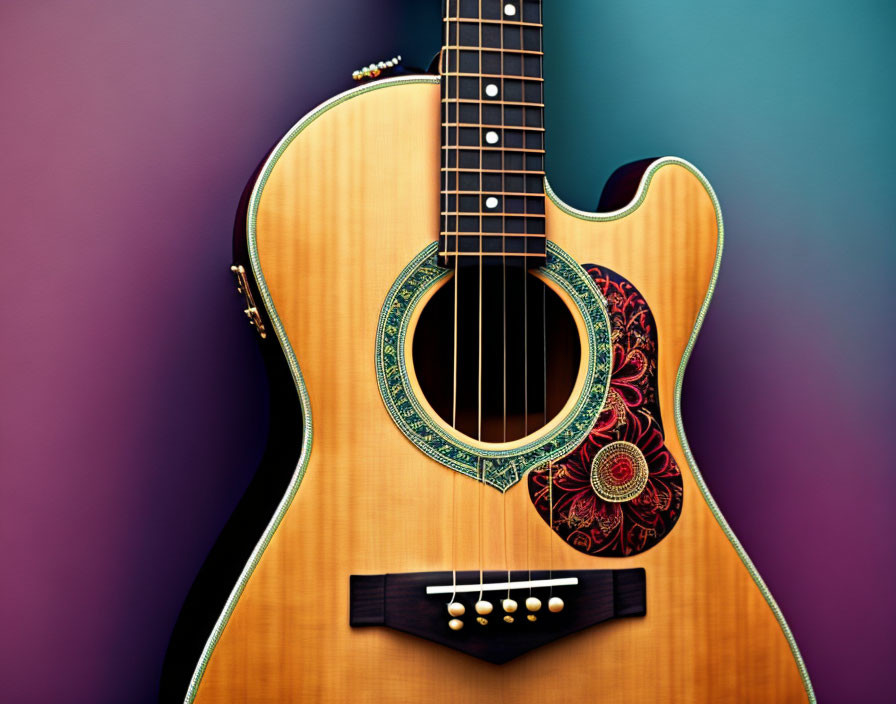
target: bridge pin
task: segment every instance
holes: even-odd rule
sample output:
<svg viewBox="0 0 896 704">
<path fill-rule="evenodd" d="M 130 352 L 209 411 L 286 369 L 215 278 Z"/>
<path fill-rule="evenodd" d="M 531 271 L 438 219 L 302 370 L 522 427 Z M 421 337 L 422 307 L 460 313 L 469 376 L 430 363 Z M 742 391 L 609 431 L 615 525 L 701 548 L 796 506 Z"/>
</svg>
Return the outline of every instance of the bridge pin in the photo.
<svg viewBox="0 0 896 704">
<path fill-rule="evenodd" d="M 493 609 L 493 605 L 489 601 L 485 600 L 481 600 L 476 602 L 475 609 L 477 613 L 483 616 L 487 615 L 491 613 Z"/>
<path fill-rule="evenodd" d="M 458 631 L 462 629 L 464 625 L 463 621 L 459 619 L 455 618 L 450 620 L 448 624 L 450 629 L 454 631 Z"/>
<path fill-rule="evenodd" d="M 512 599 L 508 598 L 503 600 L 502 605 L 503 608 L 506 613 L 513 613 L 517 611 L 518 605 L 516 601 Z"/>
<path fill-rule="evenodd" d="M 458 617 L 464 615 L 465 611 L 465 608 L 463 604 L 459 602 L 450 602 L 447 607 L 449 614 L 453 617 Z"/>
<path fill-rule="evenodd" d="M 480 616 L 475 620 L 482 626 L 486 626 L 488 623 L 488 619 L 485 618 L 481 616 Z"/>
<path fill-rule="evenodd" d="M 541 600 L 533 596 L 531 596 L 526 599 L 526 607 L 528 611 L 536 612 L 541 609 L 542 604 Z"/>
<path fill-rule="evenodd" d="M 549 611 L 553 613 L 558 613 L 562 611 L 564 607 L 564 603 L 562 599 L 558 597 L 551 597 L 548 604 Z"/>
</svg>

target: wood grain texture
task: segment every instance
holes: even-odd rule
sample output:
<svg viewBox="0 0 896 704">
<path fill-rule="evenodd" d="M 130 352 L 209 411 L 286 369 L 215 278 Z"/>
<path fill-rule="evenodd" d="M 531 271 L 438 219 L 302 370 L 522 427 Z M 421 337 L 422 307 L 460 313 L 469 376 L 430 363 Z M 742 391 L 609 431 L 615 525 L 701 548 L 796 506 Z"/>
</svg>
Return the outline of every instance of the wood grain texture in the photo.
<svg viewBox="0 0 896 704">
<path fill-rule="evenodd" d="M 718 236 L 712 200 L 693 174 L 680 166 L 663 166 L 655 175 L 643 204 L 631 215 L 609 222 L 586 222 L 547 204 L 547 235 L 579 261 L 601 263 L 628 278 L 648 300 L 658 328 L 660 397 L 667 445 L 684 473 L 684 512 L 671 534 L 648 553 L 625 559 L 591 558 L 566 545 L 537 517 L 523 481 L 503 496 L 430 460 L 404 437 L 383 407 L 374 373 L 375 332 L 384 297 L 405 264 L 438 235 L 439 183 L 439 86 L 399 84 L 359 95 L 324 113 L 301 133 L 280 158 L 261 195 L 257 223 L 260 264 L 275 305 L 300 364 L 311 400 L 314 436 L 307 473 L 290 508 L 251 577 L 211 657 L 198 691 L 197 702 L 538 702 L 598 699 L 606 704 L 641 702 L 801 702 L 807 700 L 795 660 L 779 624 L 704 500 L 689 469 L 673 421 L 673 390 L 679 364 L 710 282 Z M 380 628 L 350 629 L 348 621 L 349 574 L 450 570 L 453 543 L 459 569 L 479 569 L 479 500 L 486 517 L 481 541 L 486 568 L 545 569 L 552 557 L 554 569 L 646 568 L 648 616 L 604 624 L 541 648 L 498 667 L 411 636 Z M 510 551 L 505 562 L 500 516 L 506 508 Z M 456 524 L 452 512 L 452 488 L 457 496 Z"/>
</svg>

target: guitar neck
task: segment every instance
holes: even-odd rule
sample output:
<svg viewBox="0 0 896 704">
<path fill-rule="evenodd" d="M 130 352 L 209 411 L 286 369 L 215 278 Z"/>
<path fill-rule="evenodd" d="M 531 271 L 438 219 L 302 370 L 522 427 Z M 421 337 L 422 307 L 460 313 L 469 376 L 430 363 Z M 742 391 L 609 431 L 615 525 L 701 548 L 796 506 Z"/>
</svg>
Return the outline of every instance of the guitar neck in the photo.
<svg viewBox="0 0 896 704">
<path fill-rule="evenodd" d="M 543 56 L 541 0 L 448 0 L 443 6 L 443 46 L 440 63 L 442 106 L 442 183 L 440 253 L 446 267 L 465 262 L 516 262 L 533 269 L 545 259 L 544 128 Z"/>
</svg>

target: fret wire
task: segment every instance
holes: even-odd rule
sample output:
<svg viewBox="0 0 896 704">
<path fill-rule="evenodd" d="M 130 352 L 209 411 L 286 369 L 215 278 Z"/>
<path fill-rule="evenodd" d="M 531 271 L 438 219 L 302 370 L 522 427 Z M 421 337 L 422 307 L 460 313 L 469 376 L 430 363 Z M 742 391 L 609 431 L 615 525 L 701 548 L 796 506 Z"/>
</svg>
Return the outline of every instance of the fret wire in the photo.
<svg viewBox="0 0 896 704">
<path fill-rule="evenodd" d="M 497 191 L 480 191 L 476 190 L 472 191 L 462 190 L 464 191 L 451 191 L 447 194 L 470 195 L 489 195 L 511 197 L 536 197 L 543 198 L 545 194 L 543 190 L 535 192 L 519 192 Z"/>
<path fill-rule="evenodd" d="M 547 235 L 537 232 L 509 232 L 505 233 L 507 237 L 527 237 L 531 240 L 543 239 L 547 239 Z M 476 232 L 440 232 L 439 237 L 478 237 L 480 233 Z M 483 232 L 482 235 L 486 237 L 497 237 L 502 234 L 499 232 Z"/>
<path fill-rule="evenodd" d="M 538 108 L 544 108 L 544 103 L 538 102 L 507 101 L 491 99 L 454 98 L 442 98 L 442 103 L 481 103 L 485 105 L 503 105 Z"/>
<path fill-rule="evenodd" d="M 545 149 L 524 148 L 517 148 L 493 146 L 491 147 L 473 146 L 453 145 L 446 145 L 441 148 L 444 150 L 454 149 L 459 150 L 495 151 L 503 151 L 527 153 L 534 153 L 545 154 Z"/>
<path fill-rule="evenodd" d="M 496 52 L 513 53 L 530 55 L 543 56 L 543 52 L 535 50 L 515 49 L 491 47 L 485 47 L 453 45 L 447 45 L 442 48 L 451 51 L 469 51 Z"/>
<path fill-rule="evenodd" d="M 490 256 L 497 257 L 511 256 L 528 257 L 539 257 L 544 258 L 546 253 L 530 252 L 496 251 L 492 252 L 488 251 L 470 252 L 465 251 L 461 252 L 453 251 L 439 251 L 437 255 L 450 257 L 459 256 L 473 256 L 486 257 Z"/>
<path fill-rule="evenodd" d="M 515 130 L 545 132 L 543 127 L 520 126 L 503 124 L 501 125 L 468 123 L 443 123 L 443 126 L 457 126 L 467 128 L 500 129 Z"/>
<path fill-rule="evenodd" d="M 476 211 L 446 211 L 439 214 L 441 215 L 458 216 L 462 217 L 466 216 L 473 217 L 499 217 L 542 218 L 546 217 L 544 213 L 518 213 L 502 211 L 494 212 L 493 213 Z"/>
<path fill-rule="evenodd" d="M 498 19 L 478 18 L 464 18 L 458 17 L 456 18 L 443 18 L 443 22 L 454 22 L 458 24 L 462 22 L 467 23 L 492 24 L 502 24 L 515 26 L 543 28 L 543 24 L 539 23 L 526 22 L 522 21 L 514 21 Z"/>
<path fill-rule="evenodd" d="M 442 171 L 480 173 L 486 173 L 490 174 L 495 173 L 502 173 L 528 175 L 544 176 L 546 171 L 540 170 L 513 170 L 491 169 L 458 168 L 452 167 L 446 167 L 442 169 Z"/>
<path fill-rule="evenodd" d="M 457 76 L 467 79 L 483 78 L 502 79 L 505 81 L 522 80 L 537 82 L 543 82 L 543 77 L 529 76 L 525 73 L 527 67 L 520 67 L 524 73 L 519 74 L 505 73 L 489 73 L 467 72 L 457 73 L 453 71 L 440 71 L 439 76 Z M 487 103 L 491 99 L 485 99 L 474 102 L 480 102 Z"/>
<path fill-rule="evenodd" d="M 525 80 L 542 82 L 545 80 L 541 77 L 532 77 L 520 75 L 489 74 L 481 73 L 450 72 L 445 72 L 440 75 L 447 76 L 479 78 L 495 78 L 505 80 Z M 487 101 L 478 101 L 482 103 Z"/>
</svg>

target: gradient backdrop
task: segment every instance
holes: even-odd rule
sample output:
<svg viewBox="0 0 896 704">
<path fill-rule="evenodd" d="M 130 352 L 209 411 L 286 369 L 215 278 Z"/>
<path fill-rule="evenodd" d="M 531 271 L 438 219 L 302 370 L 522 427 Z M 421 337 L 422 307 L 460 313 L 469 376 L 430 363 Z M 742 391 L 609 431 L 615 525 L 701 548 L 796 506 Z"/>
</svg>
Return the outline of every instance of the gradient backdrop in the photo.
<svg viewBox="0 0 896 704">
<path fill-rule="evenodd" d="M 263 154 L 304 112 L 344 87 L 353 68 L 401 52 L 409 64 L 426 65 L 440 45 L 439 0 L 210 1 L 22 0 L 0 4 L 0 204 L 3 216 L 0 427 L 0 700 L 14 704 L 152 702 L 170 629 L 197 569 L 254 471 L 267 431 L 263 366 L 228 272 L 232 216 L 244 183 Z M 797 637 L 821 702 L 891 702 L 895 635 L 896 472 L 888 444 L 893 435 L 894 120 L 894 5 L 890 2 L 767 2 L 567 0 L 545 3 L 549 173 L 554 188 L 573 206 L 593 208 L 604 180 L 616 165 L 650 155 L 679 154 L 700 166 L 719 192 L 726 220 L 726 251 L 717 293 L 688 372 L 683 405 L 689 438 L 709 486 L 774 593 Z"/>
</svg>

